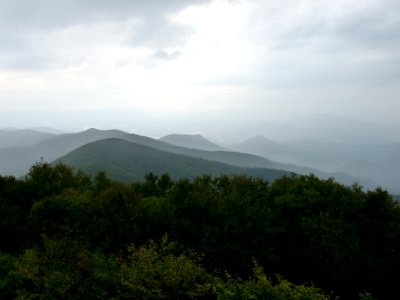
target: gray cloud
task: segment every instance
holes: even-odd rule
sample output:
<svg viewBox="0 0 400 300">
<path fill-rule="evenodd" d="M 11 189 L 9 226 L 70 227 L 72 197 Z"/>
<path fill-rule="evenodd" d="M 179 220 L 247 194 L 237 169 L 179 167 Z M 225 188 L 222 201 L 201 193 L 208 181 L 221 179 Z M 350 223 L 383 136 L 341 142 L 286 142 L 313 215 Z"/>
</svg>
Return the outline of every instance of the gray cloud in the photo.
<svg viewBox="0 0 400 300">
<path fill-rule="evenodd" d="M 41 45 L 47 33 L 76 26 L 90 26 L 103 23 L 128 22 L 135 24 L 124 28 L 127 36 L 124 41 L 115 40 L 114 44 L 123 42 L 130 46 L 146 46 L 161 50 L 166 47 L 176 47 L 185 43 L 190 32 L 189 28 L 172 24 L 167 20 L 170 14 L 178 12 L 188 6 L 208 3 L 211 0 L 171 0 L 167 2 L 162 0 L 145 1 L 137 0 L 119 0 L 115 1 L 97 0 L 88 0 L 84 1 L 76 0 L 40 0 L 36 1 L 26 0 L 0 0 L 0 68 L 7 69 L 20 68 L 33 69 L 54 66 L 57 57 Z M 90 45 L 90 40 L 86 41 Z"/>
<path fill-rule="evenodd" d="M 233 84 L 252 84 L 267 88 L 302 88 L 346 86 L 385 85 L 400 82 L 400 15 L 396 12 L 400 11 L 400 2 L 393 0 L 366 1 L 359 4 L 342 2 L 338 5 L 322 1 L 287 1 L 274 8 L 270 2 L 257 1 L 256 9 L 246 31 L 250 33 L 252 41 L 262 51 L 263 59 L 248 68 L 249 72 L 232 74 L 227 78 L 212 80 L 214 84 L 220 84 L 225 80 Z"/>
<path fill-rule="evenodd" d="M 56 64 L 56 61 L 51 59 L 47 56 L 39 53 L 20 53 L 17 55 L 6 55 L 0 56 L 0 67 L 5 69 L 20 70 L 35 70 L 46 69 Z"/>
<path fill-rule="evenodd" d="M 155 58 L 167 60 L 169 60 L 177 58 L 181 55 L 181 52 L 179 51 L 168 52 L 164 50 L 157 50 L 152 56 Z"/>
<path fill-rule="evenodd" d="M 157 48 L 174 47 L 182 45 L 186 43 L 192 33 L 193 33 L 190 27 L 170 23 L 166 18 L 162 19 L 152 16 L 147 16 L 146 18 L 142 19 L 140 23 L 131 26 L 129 39 L 126 39 L 126 44 L 133 46 L 139 45 L 156 47 Z"/>
<path fill-rule="evenodd" d="M 208 3 L 210 0 L 170 0 L 167 2 L 163 0 L 141 1 L 143 0 L 117 0 L 113 1 L 105 0 L 88 0 L 84 1 L 78 0 L 71 0 L 67 1 L 59 0 L 39 0 L 35 1 L 27 0 L 15 0 L 11 1 L 3 0 L 0 3 L 1 8 L 0 15 L 2 25 L 14 27 L 31 28 L 38 29 L 36 28 L 62 27 L 74 25 L 78 23 L 87 23 L 107 21 L 119 21 L 133 17 L 152 15 L 157 18 L 166 14 L 178 11 L 188 6 L 192 5 Z"/>
<path fill-rule="evenodd" d="M 290 48 L 302 46 L 307 46 L 311 43 L 326 43 L 328 47 L 334 46 L 333 50 L 337 50 L 337 47 L 343 46 L 342 42 L 347 42 L 347 47 L 354 46 L 380 47 L 393 46 L 399 46 L 400 42 L 400 38 L 398 34 L 400 27 L 400 15 L 397 13 L 400 9 L 400 2 L 391 0 L 383 0 L 371 2 L 359 6 L 353 5 L 339 9 L 337 11 L 326 9 L 331 6 L 327 4 L 321 6 L 319 2 L 312 2 L 310 9 L 302 11 L 298 8 L 300 12 L 297 14 L 291 15 L 288 10 L 282 8 L 272 16 L 273 22 L 266 22 L 267 26 L 261 30 L 270 30 L 269 34 L 272 35 L 274 43 L 272 45 L 280 49 Z M 297 10 L 296 9 L 296 2 L 293 6 L 293 10 Z M 297 5 L 301 5 L 301 2 L 297 2 Z M 327 46 L 324 50 L 328 50 Z"/>
</svg>

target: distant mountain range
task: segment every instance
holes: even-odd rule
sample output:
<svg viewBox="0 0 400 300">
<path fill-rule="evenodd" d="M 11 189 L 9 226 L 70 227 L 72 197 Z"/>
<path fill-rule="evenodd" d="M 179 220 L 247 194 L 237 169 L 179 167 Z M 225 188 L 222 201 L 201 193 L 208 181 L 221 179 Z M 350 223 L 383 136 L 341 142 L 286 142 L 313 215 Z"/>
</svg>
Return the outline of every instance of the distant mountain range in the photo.
<svg viewBox="0 0 400 300">
<path fill-rule="evenodd" d="M 346 173 L 358 178 L 368 178 L 370 182 L 375 182 L 392 191 L 400 192 L 400 144 L 352 144 L 325 142 L 318 140 L 297 140 L 277 142 L 259 135 L 239 143 L 227 147 L 232 150 L 267 157 L 272 160 L 288 164 L 301 165 L 305 165 L 318 170 L 322 170 L 327 173 Z M 365 184 L 366 180 L 360 180 Z M 369 183 L 364 186 L 369 187 Z"/>
<path fill-rule="evenodd" d="M 53 135 L 32 145 L 0 149 L 0 174 L 5 175 L 24 176 L 34 163 L 43 159 L 50 162 L 54 161 L 87 144 L 105 139 L 114 138 L 161 151 L 187 157 L 199 158 L 203 161 L 216 162 L 234 167 L 268 169 L 281 170 L 301 174 L 308 174 L 312 173 L 322 178 L 334 177 L 339 182 L 348 185 L 358 182 L 370 189 L 374 188 L 378 185 L 361 175 L 355 177 L 342 172 L 324 172 L 317 169 L 301 166 L 307 164 L 282 163 L 282 155 L 296 154 L 296 151 L 282 143 L 265 139 L 259 136 L 239 145 L 232 146 L 233 150 L 227 150 L 211 142 L 199 135 L 170 135 L 159 140 L 135 134 L 129 134 L 123 131 L 115 130 L 104 130 L 90 129 L 82 132 L 66 134 Z M 117 169 L 113 162 L 102 162 L 112 169 Z M 164 141 L 172 140 L 187 147 L 177 146 Z M 210 151 L 195 148 L 215 148 L 221 150 L 215 151 Z M 78 166 L 77 161 L 81 161 L 77 159 L 73 166 Z M 135 176 L 130 170 L 130 177 Z M 152 161 L 148 161 L 148 165 L 152 165 Z M 69 157 L 69 161 L 75 160 Z M 98 160 L 98 166 L 102 165 Z M 213 170 L 212 175 L 217 171 Z M 306 150 L 303 155 L 307 155 Z M 122 175 L 118 175 L 120 179 Z"/>
<path fill-rule="evenodd" d="M 318 141 L 322 143 L 351 145 L 366 144 L 386 144 L 395 143 L 400 141 L 400 132 L 399 128 L 389 127 L 363 121 L 352 120 L 342 117 L 323 114 L 316 114 L 305 117 L 282 121 L 272 121 L 268 120 L 262 121 L 242 120 L 238 120 L 231 126 L 228 125 L 232 123 L 222 117 L 218 120 L 192 124 L 183 124 L 179 126 L 188 130 L 197 130 L 206 136 L 212 137 L 215 140 L 223 140 L 222 145 L 226 146 L 230 144 L 235 144 L 255 136 L 260 135 L 272 140 L 280 142 L 293 141 Z"/>
</svg>

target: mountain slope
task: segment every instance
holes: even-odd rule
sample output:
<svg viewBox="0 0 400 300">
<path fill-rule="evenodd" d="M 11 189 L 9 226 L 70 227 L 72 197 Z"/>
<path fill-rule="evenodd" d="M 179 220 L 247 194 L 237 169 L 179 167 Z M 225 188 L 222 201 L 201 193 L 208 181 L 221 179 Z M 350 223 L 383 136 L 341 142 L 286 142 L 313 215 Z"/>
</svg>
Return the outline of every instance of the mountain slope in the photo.
<svg viewBox="0 0 400 300">
<path fill-rule="evenodd" d="M 270 159 L 285 162 L 291 162 L 294 155 L 297 157 L 298 153 L 294 153 L 293 149 L 283 143 L 268 139 L 261 135 L 257 135 L 244 141 L 240 143 L 234 144 L 229 146 L 229 149 L 242 152 L 249 153 L 256 155 L 264 156 L 264 158 L 267 154 Z"/>
<path fill-rule="evenodd" d="M 190 134 L 171 134 L 158 139 L 161 141 L 177 146 L 189 148 L 200 149 L 200 150 L 213 151 L 224 150 L 224 148 L 216 144 L 211 142 L 199 134 L 192 135 Z"/>
<path fill-rule="evenodd" d="M 87 144 L 58 159 L 57 162 L 60 161 L 68 165 L 82 170 L 90 174 L 96 174 L 98 171 L 105 170 L 110 178 L 128 182 L 138 180 L 143 180 L 145 174 L 152 172 L 156 174 L 169 173 L 171 177 L 175 179 L 184 177 L 191 178 L 205 174 L 211 175 L 230 174 L 244 174 L 252 176 L 261 177 L 268 180 L 273 180 L 289 173 L 285 171 L 261 168 L 243 168 L 221 163 L 159 150 L 117 138 L 110 138 Z"/>
</svg>

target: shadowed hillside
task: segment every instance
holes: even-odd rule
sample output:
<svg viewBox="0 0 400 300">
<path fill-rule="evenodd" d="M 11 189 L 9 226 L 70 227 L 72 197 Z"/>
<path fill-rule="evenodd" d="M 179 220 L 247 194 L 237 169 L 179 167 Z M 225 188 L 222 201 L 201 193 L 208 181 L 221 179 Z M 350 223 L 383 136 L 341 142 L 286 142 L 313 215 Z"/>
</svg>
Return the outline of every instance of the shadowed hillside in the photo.
<svg viewBox="0 0 400 300">
<path fill-rule="evenodd" d="M 257 177 L 261 177 L 267 180 L 273 180 L 289 173 L 285 171 L 261 168 L 246 168 L 238 167 L 194 157 L 167 152 L 115 138 L 111 138 L 90 143 L 79 148 L 64 156 L 57 160 L 73 167 L 78 168 L 89 174 L 93 175 L 104 169 L 110 177 L 114 179 L 126 182 L 143 179 L 146 174 L 150 172 L 157 174 L 168 173 L 172 178 L 176 179 L 185 177 L 190 178 L 205 174 L 216 176 L 222 174 L 243 174 Z"/>
</svg>

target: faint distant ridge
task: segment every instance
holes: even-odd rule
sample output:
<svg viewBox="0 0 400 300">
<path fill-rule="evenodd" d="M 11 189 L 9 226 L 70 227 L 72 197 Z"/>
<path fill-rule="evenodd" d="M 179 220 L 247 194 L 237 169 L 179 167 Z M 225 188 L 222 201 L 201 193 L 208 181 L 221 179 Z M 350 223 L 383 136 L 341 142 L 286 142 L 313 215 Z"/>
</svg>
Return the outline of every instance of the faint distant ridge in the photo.
<svg viewBox="0 0 400 300">
<path fill-rule="evenodd" d="M 30 129 L 21 129 L 13 128 L 7 127 L 9 128 L 0 129 L 0 148 L 24 147 L 32 145 L 51 138 L 55 136 L 54 134 Z"/>
<path fill-rule="evenodd" d="M 4 128 L 0 128 L 0 131 L 16 131 L 21 130 L 20 128 L 12 127 L 2 127 Z"/>
<path fill-rule="evenodd" d="M 395 141 L 400 137 L 399 133 L 396 129 L 379 125 L 372 122 L 360 121 L 349 119 L 345 117 L 334 116 L 327 114 L 314 114 L 299 120 L 298 121 L 301 126 L 297 127 L 301 130 L 306 130 L 316 138 L 321 138 L 319 139 L 327 138 L 331 141 L 350 143 L 388 143 Z"/>
<path fill-rule="evenodd" d="M 56 134 L 56 135 L 60 134 L 64 134 L 67 132 L 65 131 L 50 127 L 30 127 L 32 128 L 28 128 L 28 129 L 36 131 L 38 131 L 46 133 Z"/>
<path fill-rule="evenodd" d="M 284 144 L 267 138 L 262 135 L 256 135 L 240 143 L 235 144 L 230 146 L 229 148 L 234 150 L 248 152 L 257 155 L 264 155 L 269 152 L 276 152 L 280 153 L 289 151 L 289 148 Z"/>
<path fill-rule="evenodd" d="M 285 123 L 285 127 L 276 129 L 278 133 L 281 128 L 281 134 L 285 136 L 285 140 L 296 140 L 300 139 L 315 140 L 338 143 L 352 144 L 389 143 L 396 141 L 400 136 L 399 132 L 394 128 L 386 127 L 370 122 L 354 120 L 343 117 L 335 116 L 327 114 L 313 114 L 308 116 L 290 121 Z M 276 139 L 273 132 L 276 128 L 270 126 L 263 135 Z"/>
<path fill-rule="evenodd" d="M 279 162 L 299 165 L 310 166 L 307 162 L 308 160 L 313 158 L 313 154 L 308 151 L 303 151 L 298 147 L 292 146 L 286 142 L 281 142 L 277 141 L 267 138 L 262 135 L 256 135 L 239 143 L 235 144 L 229 146 L 229 149 L 236 151 L 258 155 Z"/>
<path fill-rule="evenodd" d="M 337 125 L 333 124 L 332 119 L 325 120 L 326 124 L 331 124 L 331 132 L 328 126 L 319 126 L 312 119 L 307 126 L 299 125 L 297 139 L 281 141 L 272 140 L 260 135 L 255 136 L 236 144 L 230 145 L 229 149 L 261 156 L 277 162 L 299 166 L 307 166 L 311 168 L 333 174 L 335 178 L 342 182 L 343 176 L 348 174 L 360 179 L 365 187 L 372 188 L 374 182 L 393 192 L 400 193 L 399 183 L 400 155 L 400 143 L 389 143 L 390 139 L 378 139 L 379 130 L 375 132 L 371 129 L 376 128 L 373 124 L 369 124 L 371 131 L 371 137 L 369 141 L 359 122 L 349 122 L 344 119 L 337 118 Z M 311 134 L 314 130 L 314 139 L 301 138 L 301 133 Z M 323 135 L 319 136 L 317 131 L 326 132 L 325 141 Z M 293 168 L 291 170 L 297 173 L 305 174 L 300 170 Z M 336 136 L 338 138 L 331 141 L 327 140 Z M 352 139 L 351 143 L 344 141 Z M 324 178 L 321 174 L 317 176 Z M 344 182 L 348 182 L 347 178 Z"/>
<path fill-rule="evenodd" d="M 199 134 L 170 134 L 159 139 L 159 140 L 173 145 L 182 147 L 191 148 L 209 151 L 222 151 L 226 149 L 216 144 L 211 142 Z"/>
</svg>

